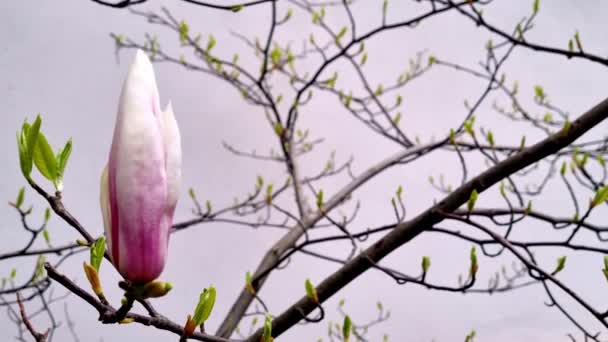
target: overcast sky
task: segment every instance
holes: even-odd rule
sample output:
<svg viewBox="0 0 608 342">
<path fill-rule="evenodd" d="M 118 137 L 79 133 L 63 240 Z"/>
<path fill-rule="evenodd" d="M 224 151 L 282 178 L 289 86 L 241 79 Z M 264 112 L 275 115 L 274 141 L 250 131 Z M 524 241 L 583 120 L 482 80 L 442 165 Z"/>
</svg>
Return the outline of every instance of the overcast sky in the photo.
<svg viewBox="0 0 608 342">
<path fill-rule="evenodd" d="M 44 132 L 55 147 L 72 137 L 75 145 L 65 178 L 65 206 L 96 236 L 103 231 L 98 203 L 98 180 L 109 151 L 119 92 L 134 50 L 122 52 L 117 60 L 110 31 L 142 41 L 144 31 L 158 35 L 163 48 L 177 52 L 177 36 L 123 10 L 109 9 L 85 0 L 45 1 L 0 1 L 0 105 L 3 122 L 0 126 L 0 200 L 13 200 L 24 181 L 20 175 L 14 134 L 24 119 L 42 113 Z M 327 318 L 340 319 L 335 307 L 340 298 L 346 298 L 346 309 L 359 324 L 375 318 L 376 302 L 381 300 L 392 313 L 391 319 L 372 330 L 372 341 L 388 333 L 393 341 L 459 341 L 473 328 L 478 331 L 478 341 L 567 341 L 566 333 L 576 331 L 558 311 L 545 307 L 546 296 L 539 286 L 501 295 L 466 295 L 431 292 L 413 285 L 400 286 L 379 272 L 368 272 L 326 303 Z M 171 99 L 182 134 L 184 153 L 184 187 L 194 187 L 201 199 L 210 199 L 219 208 L 250 192 L 259 173 L 272 182 L 281 183 L 287 178 L 281 166 L 234 157 L 222 148 L 222 140 L 249 150 L 267 151 L 277 143 L 261 109 L 248 106 L 230 85 L 204 74 L 185 71 L 177 65 L 155 65 L 162 106 Z M 275 230 L 257 230 L 226 224 L 205 224 L 171 236 L 168 264 L 161 278 L 175 283 L 172 294 L 156 301 L 159 310 L 180 324 L 193 309 L 201 289 L 213 283 L 218 290 L 218 301 L 208 326 L 214 332 L 243 284 L 245 271 L 253 271 L 265 252 L 283 232 Z M 416 52 L 425 50 L 443 59 L 475 67 L 483 55 L 484 44 L 492 36 L 459 15 L 445 15 L 415 28 L 384 33 L 366 44 L 370 55 L 366 71 L 372 84 L 393 81 Z M 531 101 L 534 84 L 542 84 L 552 100 L 575 117 L 605 97 L 608 69 L 591 63 L 517 50 L 506 66 L 509 82 L 517 79 Z M 335 150 L 338 163 L 354 156 L 356 173 L 398 150 L 397 146 L 369 132 L 330 98 L 320 96 L 301 113 L 300 128 L 310 128 L 313 136 L 326 138 L 320 149 L 300 163 L 306 175 L 322 168 L 326 157 Z M 486 84 L 449 70 L 438 69 L 404 91 L 404 129 L 410 137 L 419 136 L 424 143 L 444 135 L 464 117 L 463 100 L 476 98 Z M 416 168 L 401 168 L 387 172 L 354 195 L 363 204 L 356 229 L 393 222 L 389 198 L 400 183 L 404 185 L 410 218 L 442 196 L 428 185 L 427 176 L 445 173 L 447 181 L 456 182 L 460 176 L 457 164 L 447 164 L 441 154 L 416 162 Z M 258 62 L 243 43 L 229 34 L 233 31 L 264 38 L 268 31 L 269 6 L 262 5 L 233 14 L 170 1 L 152 1 L 136 8 L 156 11 L 167 5 L 177 18 L 189 21 L 192 30 L 217 37 L 216 53 L 229 58 L 238 51 L 241 63 L 255 71 Z M 530 39 L 563 48 L 578 29 L 586 50 L 608 56 L 608 28 L 601 13 L 608 13 L 606 1 L 545 0 Z M 425 234 L 386 259 L 388 264 L 416 274 L 421 255 L 432 255 L 436 280 L 455 282 L 458 274 L 466 270 L 469 245 Z M 297 255 L 286 270 L 274 273 L 261 294 L 276 315 L 302 296 L 304 279 L 310 277 L 316 284 L 337 269 L 337 265 Z M 66 301 L 81 341 L 176 340 L 171 334 L 140 325 L 101 325 L 91 307 L 72 295 Z M 601 276 L 598 262 L 580 257 L 580 262 L 562 276 L 581 292 L 602 300 L 598 292 Z M 498 4 L 486 10 L 485 18 L 510 31 L 520 17 L 529 13 L 533 1 L 494 1 Z M 14 250 L 26 239 L 13 209 L 5 205 L 0 212 L 0 251 Z M 482 125 L 493 128 L 497 141 L 517 144 L 524 128 L 507 125 L 487 105 L 478 116 Z M 297 11 L 291 23 L 282 27 L 276 37 L 282 44 L 292 40 L 295 48 L 311 33 L 310 18 Z M 353 9 L 360 32 L 366 32 L 380 22 L 381 1 L 360 0 Z M 326 335 L 327 321 L 316 325 L 298 326 L 278 340 L 310 342 Z M 53 243 L 59 245 L 79 238 L 74 230 L 54 217 L 49 227 Z M 102 279 L 111 302 L 118 303 L 121 294 L 114 285 L 119 278 L 107 263 L 102 266 Z M 389 21 L 409 17 L 421 9 L 407 1 L 390 1 Z M 81 267 L 85 254 L 71 258 L 60 270 L 86 286 Z M 17 278 L 26 280 L 33 258 L 0 263 L 0 277 L 16 266 L 22 271 Z M 537 205 L 557 213 L 571 208 L 557 196 L 549 196 Z M 184 191 L 176 216 L 178 221 L 191 218 L 191 206 Z M 34 219 L 41 219 L 44 204 L 28 189 L 25 202 L 35 205 Z M 0 319 L 0 334 L 3 340 L 13 337 L 17 328 L 8 320 Z M 342 11 L 328 11 L 328 20 L 336 29 L 347 23 Z M 329 196 L 348 180 L 341 178 L 323 184 Z M 344 88 L 357 79 L 353 73 L 341 75 L 337 87 Z M 329 252 L 344 256 L 348 245 L 326 246 Z M 71 340 L 65 325 L 58 330 L 55 341 Z M 582 311 L 571 307 L 591 327 L 598 328 Z M 63 304 L 54 306 L 59 320 L 64 321 Z M 486 280 L 497 268 L 481 268 Z M 285 13 L 289 5 L 281 0 L 278 13 Z M 42 318 L 35 321 L 41 329 L 49 322 Z M 311 69 L 320 62 L 314 59 L 305 65 Z M 528 132 L 531 142 L 542 136 Z M 328 77 L 337 69 L 329 69 L 324 75 Z M 65 291 L 55 287 L 57 295 Z M 556 255 L 547 253 L 548 261 Z M 242 330 L 248 331 L 248 320 Z"/>
</svg>

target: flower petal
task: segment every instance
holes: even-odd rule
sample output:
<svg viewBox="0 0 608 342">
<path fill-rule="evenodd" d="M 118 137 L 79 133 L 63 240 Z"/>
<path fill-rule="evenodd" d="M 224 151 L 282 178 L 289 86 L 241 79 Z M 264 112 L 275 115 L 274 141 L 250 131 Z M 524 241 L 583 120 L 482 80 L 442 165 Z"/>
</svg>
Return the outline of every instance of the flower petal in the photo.
<svg viewBox="0 0 608 342">
<path fill-rule="evenodd" d="M 163 130 L 165 154 L 165 159 L 167 175 L 167 186 L 168 190 L 167 197 L 167 209 L 171 220 L 179 197 L 181 185 L 181 165 L 182 157 L 180 132 L 174 114 L 171 102 L 170 101 L 163 113 Z"/>
<path fill-rule="evenodd" d="M 109 195 L 108 167 L 107 163 L 102 172 L 100 183 L 100 204 L 101 208 L 105 234 L 106 238 L 106 243 L 108 247 L 108 250 L 112 251 L 112 236 L 111 217 Z"/>
</svg>

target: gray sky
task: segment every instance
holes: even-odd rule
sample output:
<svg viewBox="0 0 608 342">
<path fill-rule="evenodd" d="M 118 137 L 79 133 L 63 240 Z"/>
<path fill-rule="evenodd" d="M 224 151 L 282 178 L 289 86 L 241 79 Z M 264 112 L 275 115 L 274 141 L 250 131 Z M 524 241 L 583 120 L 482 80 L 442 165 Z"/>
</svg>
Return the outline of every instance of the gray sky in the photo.
<svg viewBox="0 0 608 342">
<path fill-rule="evenodd" d="M 158 35 L 163 48 L 176 52 L 177 36 L 121 10 L 114 10 L 80 0 L 55 1 L 0 1 L 0 105 L 3 121 L 0 130 L 1 200 L 12 200 L 24 182 L 19 171 L 14 133 L 25 119 L 42 113 L 44 131 L 54 147 L 73 137 L 74 148 L 65 178 L 65 206 L 96 236 L 103 232 L 98 205 L 98 179 L 108 153 L 119 92 L 134 51 L 122 52 L 118 64 L 109 31 L 142 40 L 145 31 Z M 329 320 L 340 317 L 334 308 L 341 297 L 347 299 L 345 308 L 357 323 L 375 318 L 375 302 L 381 300 L 393 315 L 370 335 L 376 341 L 387 332 L 393 341 L 460 341 L 472 329 L 477 329 L 479 341 L 567 341 L 565 334 L 575 330 L 557 311 L 545 307 L 546 294 L 537 286 L 503 295 L 466 295 L 432 292 L 412 285 L 400 286 L 378 272 L 368 272 L 325 304 Z M 175 65 L 155 65 L 162 106 L 172 100 L 182 134 L 184 153 L 184 189 L 192 185 L 201 199 L 211 199 L 218 208 L 251 191 L 257 174 L 278 184 L 285 180 L 284 170 L 276 165 L 234 157 L 221 147 L 222 140 L 242 148 L 266 151 L 277 144 L 261 110 L 247 105 L 230 85 L 206 75 L 188 72 Z M 218 301 L 208 326 L 214 331 L 244 282 L 244 272 L 254 269 L 268 247 L 283 233 L 276 230 L 255 230 L 226 224 L 204 224 L 172 236 L 168 263 L 161 278 L 174 282 L 175 289 L 168 297 L 155 301 L 160 311 L 181 324 L 194 306 L 201 289 L 213 283 L 218 290 Z M 366 70 L 372 84 L 391 82 L 407 65 L 407 58 L 424 49 L 443 59 L 474 66 L 483 55 L 483 46 L 490 35 L 458 15 L 449 15 L 426 22 L 414 30 L 406 29 L 383 34 L 366 44 L 370 56 Z M 607 69 L 595 64 L 517 50 L 506 67 L 509 83 L 516 78 L 531 102 L 533 84 L 542 84 L 554 102 L 576 116 L 605 97 Z M 485 84 L 447 69 L 436 69 L 403 91 L 405 132 L 426 142 L 445 134 L 463 118 L 463 99 L 475 99 Z M 305 174 L 321 169 L 327 156 L 335 149 L 338 162 L 355 155 L 354 172 L 359 172 L 398 148 L 364 128 L 329 97 L 319 96 L 302 112 L 300 125 L 326 141 L 313 155 L 300 160 Z M 415 167 L 389 170 L 354 194 L 363 203 L 357 229 L 393 221 L 389 200 L 399 183 L 404 185 L 409 218 L 442 196 L 428 185 L 427 176 L 445 173 L 447 181 L 456 182 L 461 176 L 456 166 L 451 171 L 440 153 L 417 162 Z M 539 17 L 529 39 L 564 47 L 575 31 L 579 29 L 586 50 L 607 56 L 608 29 L 601 14 L 608 12 L 608 4 L 600 0 L 543 0 Z M 216 53 L 228 57 L 238 51 L 242 64 L 254 71 L 258 63 L 242 42 L 229 35 L 230 30 L 264 38 L 267 32 L 268 5 L 231 14 L 168 1 L 153 1 L 137 9 L 156 10 L 167 4 L 177 18 L 186 19 L 193 30 L 217 37 Z M 416 273 L 421 255 L 431 255 L 436 280 L 453 281 L 466 269 L 469 245 L 425 234 L 386 259 L 387 264 Z M 304 278 L 310 277 L 317 284 L 338 266 L 304 256 L 296 256 L 288 269 L 274 273 L 261 294 L 276 315 L 302 295 Z M 81 341 L 175 340 L 171 334 L 138 325 L 100 325 L 96 320 L 96 311 L 72 295 L 67 301 Z M 578 290 L 598 300 L 601 287 L 600 261 L 583 256 L 562 277 Z M 499 1 L 485 15 L 502 28 L 512 28 L 517 19 L 529 12 L 532 1 Z M 16 249 L 25 238 L 13 209 L 5 205 L 0 212 L 0 251 Z M 480 126 L 491 127 L 498 142 L 518 143 L 524 128 L 508 125 L 486 106 L 479 113 Z M 310 18 L 297 11 L 294 19 L 277 34 L 279 42 L 293 41 L 296 48 L 311 33 Z M 361 0 L 354 10 L 361 33 L 379 23 L 381 1 Z M 327 321 L 317 325 L 298 326 L 279 340 L 288 341 L 314 340 L 326 334 Z M 74 230 L 54 217 L 50 225 L 51 240 L 58 245 L 79 238 Z M 121 295 L 114 285 L 119 278 L 107 263 L 102 266 L 104 289 L 115 304 Z M 81 267 L 85 254 L 74 257 L 60 270 L 86 286 Z M 572 209 L 551 192 L 563 189 L 551 189 L 538 205 L 555 213 Z M 21 272 L 18 279 L 24 279 L 34 258 L 0 263 L 1 277 L 17 266 Z M 408 17 L 416 7 L 393 0 L 389 7 L 389 20 Z M 191 218 L 190 204 L 184 191 L 176 216 L 178 221 Z M 25 202 L 35 204 L 35 219 L 42 218 L 43 202 L 28 190 Z M 322 184 L 328 196 L 348 180 L 340 178 Z M 15 326 L 0 318 L 0 330 L 5 337 L 14 336 Z M 335 28 L 345 24 L 344 14 L 327 12 Z M 499 266 L 488 261 L 480 271 L 484 281 Z M 353 73 L 340 75 L 338 89 L 356 81 Z M 326 245 L 327 251 L 344 256 L 348 245 Z M 60 328 L 54 341 L 69 341 L 68 329 Z M 545 234 L 541 227 L 533 227 L 521 237 Z M 571 306 L 592 328 L 596 325 L 575 307 Z M 62 303 L 55 308 L 59 320 L 64 320 Z M 542 136 L 528 131 L 530 142 Z M 539 256 L 554 261 L 555 252 Z M 283 14 L 288 6 L 282 1 L 278 11 Z M 324 75 L 328 77 L 337 69 L 329 68 Z M 35 320 L 43 329 L 46 319 Z M 320 62 L 312 60 L 308 66 L 312 68 Z"/>
</svg>

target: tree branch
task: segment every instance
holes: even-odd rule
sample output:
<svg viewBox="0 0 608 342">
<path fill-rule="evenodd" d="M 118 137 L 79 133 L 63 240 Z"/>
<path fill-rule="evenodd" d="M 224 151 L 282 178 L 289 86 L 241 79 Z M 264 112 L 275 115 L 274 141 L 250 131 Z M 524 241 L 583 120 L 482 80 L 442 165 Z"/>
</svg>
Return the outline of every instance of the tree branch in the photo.
<svg viewBox="0 0 608 342">
<path fill-rule="evenodd" d="M 500 162 L 471 180 L 447 196 L 443 200 L 409 221 L 399 225 L 392 231 L 361 253 L 357 257 L 335 272 L 318 285 L 317 290 L 319 301 L 323 302 L 393 251 L 414 238 L 426 228 L 442 221 L 445 213 L 451 213 L 466 202 L 469 198 L 472 191 L 476 190 L 480 193 L 506 177 L 564 148 L 608 117 L 608 100 L 607 98 L 573 122 L 569 130 L 562 130 L 517 154 Z M 273 320 L 272 332 L 277 337 L 302 319 L 301 312 L 308 314 L 316 307 L 315 303 L 305 296 Z M 259 330 L 246 340 L 250 342 L 258 341 L 263 331 Z"/>
</svg>

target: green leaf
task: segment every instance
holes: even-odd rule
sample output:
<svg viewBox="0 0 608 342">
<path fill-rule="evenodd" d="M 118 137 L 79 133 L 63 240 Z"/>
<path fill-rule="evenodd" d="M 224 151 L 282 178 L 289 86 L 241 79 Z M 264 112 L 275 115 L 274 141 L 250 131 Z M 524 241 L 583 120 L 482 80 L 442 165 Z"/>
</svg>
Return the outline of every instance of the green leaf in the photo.
<svg viewBox="0 0 608 342">
<path fill-rule="evenodd" d="M 349 315 L 344 316 L 344 320 L 342 328 L 342 333 L 344 342 L 348 342 L 350 338 L 351 330 L 352 332 L 352 323 L 351 319 Z"/>
<path fill-rule="evenodd" d="M 403 193 L 403 189 L 402 185 L 399 185 L 396 191 L 396 196 L 399 198 L 401 198 Z"/>
<path fill-rule="evenodd" d="M 283 128 L 280 122 L 276 121 L 274 125 L 274 130 L 278 137 L 283 135 Z"/>
<path fill-rule="evenodd" d="M 19 158 L 20 166 L 22 173 L 27 180 L 31 171 L 31 158 L 28 163 L 28 159 L 27 148 L 23 132 L 17 132 L 17 141 Z"/>
<path fill-rule="evenodd" d="M 274 65 L 278 65 L 280 61 L 282 54 L 282 53 L 279 47 L 275 47 L 271 52 L 271 60 Z"/>
<path fill-rule="evenodd" d="M 173 286 L 171 283 L 156 280 L 148 283 L 144 285 L 142 291 L 141 296 L 144 298 L 159 298 L 164 296 L 168 294 L 172 290 Z"/>
<path fill-rule="evenodd" d="M 57 159 L 58 171 L 58 178 L 60 179 L 63 177 L 66 166 L 72 151 L 72 139 L 70 138 L 66 143 L 66 144 L 63 149 L 62 149 L 58 155 Z"/>
<path fill-rule="evenodd" d="M 585 152 L 583 155 L 582 160 L 580 162 L 581 167 L 583 167 L 587 164 L 589 157 L 589 152 Z"/>
<path fill-rule="evenodd" d="M 13 279 L 15 278 L 17 273 L 17 269 L 16 268 L 12 268 L 10 275 L 10 278 Z"/>
<path fill-rule="evenodd" d="M 478 197 L 478 191 L 475 189 L 474 188 L 470 195 L 467 205 L 468 210 L 471 211 L 472 211 L 474 207 Z"/>
<path fill-rule="evenodd" d="M 32 280 L 32 282 L 35 282 L 43 276 L 44 272 L 44 264 L 46 260 L 45 256 L 40 254 L 37 260 L 36 268 L 34 276 Z"/>
<path fill-rule="evenodd" d="M 272 200 L 273 190 L 273 184 L 268 184 L 266 188 L 266 200 L 269 204 Z"/>
<path fill-rule="evenodd" d="M 207 53 L 210 53 L 213 48 L 216 44 L 216 41 L 213 35 L 211 35 L 210 34 L 209 39 L 206 49 Z"/>
<path fill-rule="evenodd" d="M 241 5 L 235 5 L 230 8 L 231 11 L 236 13 L 237 12 L 238 12 L 244 8 L 244 5 L 240 4 Z"/>
<path fill-rule="evenodd" d="M 490 146 L 494 146 L 495 142 L 494 140 L 493 133 L 490 131 L 488 131 L 486 135 L 486 139 L 490 145 Z"/>
<path fill-rule="evenodd" d="M 430 257 L 426 256 L 423 256 L 422 261 L 422 269 L 423 273 L 427 273 L 428 270 L 430 266 L 431 262 Z"/>
<path fill-rule="evenodd" d="M 206 200 L 206 203 L 205 204 L 207 212 L 211 212 L 212 210 L 212 204 L 210 200 Z"/>
<path fill-rule="evenodd" d="M 266 342 L 271 342 L 272 340 L 272 319 L 269 313 L 266 313 L 264 326 L 263 333 L 263 341 Z"/>
<path fill-rule="evenodd" d="M 463 125 L 466 132 L 473 137 L 475 136 L 474 128 L 475 116 L 471 116 L 469 119 L 464 122 L 464 125 Z"/>
<path fill-rule="evenodd" d="M 534 87 L 535 97 L 539 100 L 543 100 L 545 97 L 546 96 L 543 89 L 540 85 L 535 85 Z"/>
<path fill-rule="evenodd" d="M 538 12 L 539 8 L 539 0 L 534 0 L 533 5 L 533 14 L 536 14 Z"/>
<path fill-rule="evenodd" d="M 15 204 L 16 207 L 19 208 L 20 208 L 24 201 L 25 188 L 23 187 L 19 189 L 18 195 Z"/>
<path fill-rule="evenodd" d="M 22 172 L 25 178 L 29 180 L 33 165 L 33 159 L 34 151 L 39 134 L 41 122 L 40 114 L 31 126 L 27 121 L 23 123 L 21 132 L 17 136 L 20 160 L 20 164 Z"/>
<path fill-rule="evenodd" d="M 29 157 L 33 160 L 35 147 L 39 138 L 40 129 L 41 123 L 41 118 L 38 114 L 34 122 L 31 126 L 27 125 L 27 145 Z"/>
<path fill-rule="evenodd" d="M 528 215 L 532 210 L 532 202 L 533 201 L 529 200 L 527 205 L 524 211 L 524 215 Z"/>
<path fill-rule="evenodd" d="M 323 191 L 322 189 L 317 193 L 316 200 L 317 207 L 321 209 L 323 206 Z"/>
<path fill-rule="evenodd" d="M 338 44 L 341 39 L 342 39 L 347 32 L 347 27 L 345 26 L 341 28 L 341 29 L 336 36 L 337 37 L 335 39 Z"/>
<path fill-rule="evenodd" d="M 384 89 L 382 84 L 379 84 L 375 91 L 374 90 L 374 95 L 379 96 L 383 94 Z"/>
<path fill-rule="evenodd" d="M 205 322 L 209 317 L 213 309 L 216 298 L 216 289 L 212 286 L 210 286 L 209 289 L 204 289 L 199 297 L 199 301 L 195 309 L 193 320 L 197 326 Z"/>
<path fill-rule="evenodd" d="M 305 288 L 308 299 L 309 298 L 315 302 L 316 303 L 318 303 L 319 302 L 317 294 L 316 289 L 310 280 L 310 279 L 307 278 L 305 282 Z"/>
<path fill-rule="evenodd" d="M 352 92 L 349 92 L 349 95 L 346 96 L 344 100 L 344 103 L 345 107 L 350 108 L 350 104 L 352 100 Z"/>
<path fill-rule="evenodd" d="M 485 46 L 487 50 L 492 50 L 493 48 L 493 43 L 491 39 L 486 42 L 486 46 Z"/>
<path fill-rule="evenodd" d="M 58 167 L 56 158 L 54 153 L 46 138 L 42 132 L 39 132 L 38 138 L 36 144 L 34 151 L 33 157 L 34 163 L 39 171 L 44 177 L 50 181 L 55 183 L 57 179 L 57 174 Z"/>
<path fill-rule="evenodd" d="M 320 23 L 323 18 L 324 18 L 325 13 L 325 9 L 323 6 L 319 12 L 315 11 L 312 11 L 312 22 L 316 24 Z"/>
<path fill-rule="evenodd" d="M 196 200 L 196 195 L 194 190 L 191 186 L 188 190 L 189 197 L 193 200 Z"/>
<path fill-rule="evenodd" d="M 182 44 L 185 44 L 187 40 L 189 32 L 189 27 L 186 22 L 182 20 L 179 24 L 179 28 L 180 40 Z"/>
<path fill-rule="evenodd" d="M 392 119 L 392 120 L 394 124 L 394 125 L 398 126 L 401 119 L 401 112 L 397 112 L 397 113 Z"/>
<path fill-rule="evenodd" d="M 472 330 L 467 336 L 466 334 L 465 341 L 466 342 L 473 342 L 474 339 L 476 335 L 476 331 L 474 330 Z"/>
<path fill-rule="evenodd" d="M 594 207 L 599 204 L 606 201 L 608 198 L 608 186 L 604 186 L 604 187 L 599 188 L 596 192 L 595 196 L 591 203 L 591 207 Z"/>
<path fill-rule="evenodd" d="M 566 261 L 567 256 L 562 256 L 557 259 L 557 265 L 555 269 L 552 273 L 552 275 L 554 275 L 558 273 L 564 269 Z"/>
<path fill-rule="evenodd" d="M 115 40 L 115 44 L 117 45 L 121 45 L 124 41 L 124 36 L 119 34 L 112 34 Z"/>
<path fill-rule="evenodd" d="M 90 264 L 94 267 L 96 271 L 100 271 L 99 270 L 101 262 L 104 257 L 105 249 L 105 237 L 102 236 L 93 243 L 90 248 Z"/>
<path fill-rule="evenodd" d="M 578 49 L 582 52 L 582 50 L 583 50 L 581 41 L 580 36 L 578 31 L 576 31 L 574 37 L 574 39 Z"/>
<path fill-rule="evenodd" d="M 253 286 L 252 280 L 252 276 L 250 272 L 246 272 L 246 288 L 251 294 L 255 294 L 255 289 Z"/>
<path fill-rule="evenodd" d="M 563 129 L 562 127 L 563 131 L 567 134 L 568 133 L 571 126 L 571 123 L 567 117 L 566 120 L 564 122 Z"/>
<path fill-rule="evenodd" d="M 518 23 L 516 26 L 516 31 L 518 34 L 518 38 L 523 38 L 523 32 L 522 28 L 521 23 Z"/>
<path fill-rule="evenodd" d="M 43 237 L 45 241 L 49 246 L 50 244 L 50 235 L 47 229 L 44 229 L 42 233 L 43 235 Z"/>
<path fill-rule="evenodd" d="M 338 73 L 336 72 L 335 71 L 331 78 L 323 82 L 330 88 L 334 88 L 338 77 Z"/>
<path fill-rule="evenodd" d="M 44 223 L 47 224 L 50 219 L 51 215 L 51 211 L 49 207 L 45 208 L 44 217 Z"/>
<path fill-rule="evenodd" d="M 605 167 L 606 164 L 602 154 L 598 154 L 597 158 L 597 162 L 603 167 Z"/>
<path fill-rule="evenodd" d="M 368 56 L 367 52 L 363 53 L 360 63 L 360 66 L 362 66 L 366 63 Z"/>
<path fill-rule="evenodd" d="M 455 144 L 455 131 L 454 129 L 450 129 L 449 138 L 449 143 L 453 145 Z"/>
<path fill-rule="evenodd" d="M 471 249 L 470 254 L 470 271 L 471 275 L 477 274 L 476 273 L 478 269 L 478 261 L 476 253 L 476 249 L 474 245 Z"/>
</svg>

